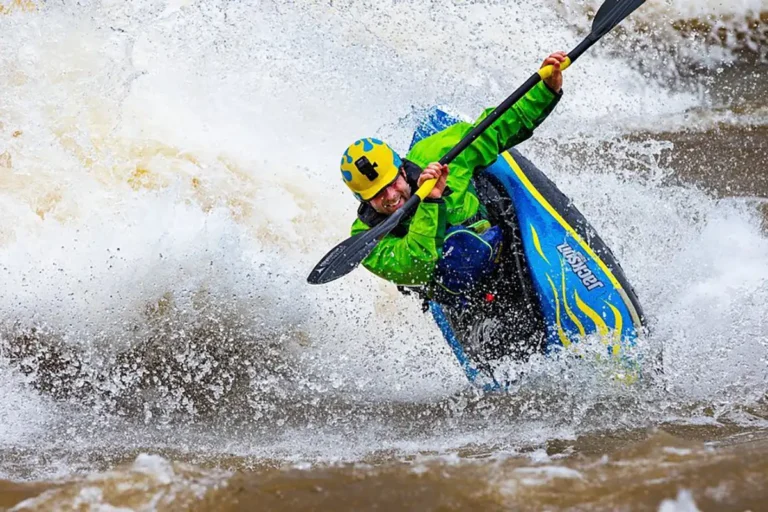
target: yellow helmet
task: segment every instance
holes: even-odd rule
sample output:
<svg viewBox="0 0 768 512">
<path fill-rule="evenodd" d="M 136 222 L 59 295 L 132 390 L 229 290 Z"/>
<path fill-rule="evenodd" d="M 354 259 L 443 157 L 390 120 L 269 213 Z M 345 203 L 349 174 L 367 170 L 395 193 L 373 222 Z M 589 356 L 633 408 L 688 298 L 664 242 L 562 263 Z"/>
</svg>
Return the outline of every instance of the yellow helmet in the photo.
<svg viewBox="0 0 768 512">
<path fill-rule="evenodd" d="M 347 148 L 342 157 L 340 166 L 343 179 L 346 184 L 352 191 L 356 198 L 361 201 L 368 201 L 390 184 L 394 182 L 397 178 L 402 161 L 398 154 L 389 146 L 380 140 L 372 138 L 365 138 L 356 141 Z"/>
</svg>

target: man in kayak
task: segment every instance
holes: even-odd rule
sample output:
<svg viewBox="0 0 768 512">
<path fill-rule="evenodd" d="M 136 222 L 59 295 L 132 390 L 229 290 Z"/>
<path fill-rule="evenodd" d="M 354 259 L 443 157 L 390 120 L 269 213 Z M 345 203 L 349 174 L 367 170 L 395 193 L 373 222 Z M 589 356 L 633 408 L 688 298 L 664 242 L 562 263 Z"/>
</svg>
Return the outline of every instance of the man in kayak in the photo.
<svg viewBox="0 0 768 512">
<path fill-rule="evenodd" d="M 474 172 L 492 164 L 500 153 L 530 137 L 535 129 L 552 111 L 561 97 L 562 77 L 560 66 L 566 58 L 565 52 L 555 52 L 544 60 L 542 67 L 553 65 L 554 71 L 551 76 L 538 84 L 452 161 L 451 168 L 436 162 L 459 142 L 475 125 L 467 123 L 458 123 L 417 143 L 403 160 L 388 144 L 373 138 L 360 139 L 349 146 L 342 156 L 341 169 L 343 180 L 361 203 L 351 230 L 353 236 L 371 228 L 399 209 L 426 180 L 437 179 L 436 185 L 411 218 L 403 222 L 383 239 L 362 262 L 363 266 L 378 276 L 403 287 L 417 287 L 422 295 L 441 303 L 472 310 L 467 300 L 476 284 L 494 273 L 502 244 L 501 230 L 488 222 L 484 206 L 478 198 L 472 182 Z M 487 109 L 475 124 L 483 120 L 493 109 Z M 493 301 L 486 292 L 486 302 Z"/>
</svg>

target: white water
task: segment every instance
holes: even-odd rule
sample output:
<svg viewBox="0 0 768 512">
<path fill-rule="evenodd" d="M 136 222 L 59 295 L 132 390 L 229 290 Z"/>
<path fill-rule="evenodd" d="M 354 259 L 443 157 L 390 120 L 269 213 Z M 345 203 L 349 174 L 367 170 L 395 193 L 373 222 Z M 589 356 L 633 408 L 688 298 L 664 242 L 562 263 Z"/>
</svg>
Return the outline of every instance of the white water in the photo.
<svg viewBox="0 0 768 512">
<path fill-rule="evenodd" d="M 97 369 L 164 323 L 171 326 L 234 322 L 235 341 L 256 352 L 264 341 L 281 346 L 298 380 L 253 375 L 248 400 L 258 403 L 263 389 L 296 388 L 311 401 L 339 395 L 352 402 L 426 402 L 444 399 L 466 388 L 464 377 L 432 323 L 415 304 L 363 271 L 321 288 L 304 285 L 305 276 L 322 254 L 347 234 L 356 206 L 338 178 L 337 157 L 350 140 L 377 133 L 405 151 L 417 110 L 438 103 L 471 117 L 503 99 L 551 50 L 572 48 L 580 39 L 583 12 L 570 3 L 567 12 L 547 1 L 529 0 L 509 6 L 441 1 L 428 3 L 304 2 L 300 6 L 262 2 L 48 2 L 38 11 L 0 15 L 0 204 L 4 213 L 0 226 L 0 314 L 7 334 L 35 327 L 73 347 L 85 366 Z M 592 144 L 630 128 L 652 130 L 670 118 L 690 125 L 687 109 L 708 107 L 708 96 L 694 84 L 659 84 L 630 66 L 618 40 L 609 37 L 567 72 L 562 104 L 536 134 L 540 141 L 520 148 L 572 196 L 618 256 L 642 300 L 655 332 L 650 343 L 663 344 L 674 404 L 717 396 L 728 402 L 749 403 L 765 381 L 767 331 L 761 319 L 766 293 L 768 245 L 748 205 L 714 200 L 696 190 L 661 187 L 655 178 L 641 180 L 620 168 L 585 170 L 583 164 L 558 154 L 558 138 Z M 283 448 L 233 438 L 228 443 L 250 453 L 355 457 L 379 449 L 447 449 L 473 442 L 491 443 L 510 428 L 502 421 L 477 432 L 447 427 L 434 437 L 381 435 L 372 425 L 340 456 L 332 427 L 319 447 L 317 437 L 286 433 Z M 65 418 L 90 417 L 68 401 L 55 403 L 29 388 L 13 365 L 0 358 L 0 420 L 6 428 L 0 439 L 4 446 L 42 443 L 38 433 Z M 545 395 L 569 386 L 575 406 L 555 404 L 556 427 L 530 420 L 510 444 L 570 434 L 606 392 L 584 370 L 571 372 L 555 361 L 531 377 L 531 385 Z M 674 10 L 683 17 L 722 12 L 723 7 L 681 0 L 640 11 L 633 23 L 664 23 Z M 730 14 L 747 15 L 766 6 L 756 2 L 732 8 Z M 646 154 L 652 176 L 666 172 L 653 164 L 660 148 L 651 147 Z M 728 53 L 716 48 L 701 59 L 730 59 Z M 463 406 L 449 401 L 448 411 L 460 417 Z M 633 392 L 620 389 L 607 394 L 620 398 Z M 158 404 L 174 400 L 173 388 Z M 120 390 L 118 381 L 104 386 Z"/>
</svg>

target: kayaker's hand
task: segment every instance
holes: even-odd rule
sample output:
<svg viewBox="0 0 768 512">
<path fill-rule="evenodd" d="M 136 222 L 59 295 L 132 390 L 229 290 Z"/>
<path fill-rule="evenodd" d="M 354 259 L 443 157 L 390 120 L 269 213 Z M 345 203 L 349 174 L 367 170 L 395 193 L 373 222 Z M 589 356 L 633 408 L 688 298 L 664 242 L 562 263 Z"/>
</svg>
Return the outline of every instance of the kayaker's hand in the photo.
<svg viewBox="0 0 768 512">
<path fill-rule="evenodd" d="M 556 93 L 559 93 L 562 87 L 563 80 L 560 68 L 560 64 L 565 61 L 567 54 L 561 51 L 553 53 L 545 59 L 541 67 L 543 68 L 549 65 L 552 65 L 554 69 L 552 75 L 548 78 L 544 80 L 545 84 Z"/>
<path fill-rule="evenodd" d="M 433 199 L 437 199 L 441 198 L 446 185 L 446 180 L 449 173 L 448 165 L 442 165 L 437 162 L 433 162 L 424 169 L 417 181 L 419 187 L 426 181 L 430 179 L 437 179 L 437 183 L 427 197 Z"/>
</svg>

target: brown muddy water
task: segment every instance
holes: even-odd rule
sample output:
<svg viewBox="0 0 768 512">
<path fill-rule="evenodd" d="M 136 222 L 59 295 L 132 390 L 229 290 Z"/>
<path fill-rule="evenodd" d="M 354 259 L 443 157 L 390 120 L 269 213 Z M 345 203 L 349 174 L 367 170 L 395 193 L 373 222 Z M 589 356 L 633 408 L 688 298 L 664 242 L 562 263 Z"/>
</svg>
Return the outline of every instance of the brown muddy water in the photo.
<svg viewBox="0 0 768 512">
<path fill-rule="evenodd" d="M 527 457 L 489 458 L 487 454 L 468 451 L 452 458 L 425 454 L 408 460 L 394 461 L 384 455 L 353 464 L 273 467 L 263 461 L 221 457 L 202 460 L 167 451 L 161 455 L 132 454 L 91 461 L 111 469 L 81 477 L 70 477 L 47 483 L 0 482 L 0 505 L 17 510 L 88 510 L 111 505 L 110 510 L 188 510 L 211 511 L 250 510 L 464 510 L 482 507 L 489 510 L 694 510 L 764 510 L 768 497 L 766 477 L 768 473 L 768 432 L 765 427 L 748 428 L 715 424 L 698 426 L 664 425 L 648 430 L 596 433 L 566 441 L 548 440 L 537 464 Z"/>
<path fill-rule="evenodd" d="M 516 60 L 539 60 L 540 12 L 579 12 L 580 3 L 416 3 L 324 2 L 147 2 L 0 2 L 0 201 L 5 213 L 0 236 L 0 510 L 124 511 L 573 510 L 768 511 L 768 130 L 768 68 L 762 63 L 765 15 L 715 2 L 652 2 L 637 21 L 633 55 L 619 38 L 605 40 L 606 49 L 584 58 L 584 70 L 621 80 L 598 83 L 574 69 L 559 124 L 576 130 L 543 131 L 520 148 L 579 204 L 620 258 L 646 309 L 652 331 L 638 349 L 663 358 L 663 371 L 626 385 L 589 358 L 534 359 L 508 393 L 485 394 L 469 387 L 431 321 L 412 303 L 362 274 L 321 291 L 303 285 L 306 271 L 346 230 L 328 225 L 327 219 L 353 215 L 340 186 L 314 167 L 333 160 L 357 124 L 395 136 L 411 129 L 399 116 L 415 103 L 457 102 L 493 90 L 508 72 L 499 42 L 520 29 Z M 429 22 L 467 30 L 461 37 L 409 38 Z M 675 50 L 673 63 L 649 56 L 633 67 L 625 62 L 656 47 Z M 547 36 L 567 46 L 577 39 L 566 22 Z M 439 66 L 439 79 L 412 83 L 428 66 Z M 367 79 L 355 82 L 346 64 L 365 67 Z"/>
</svg>

